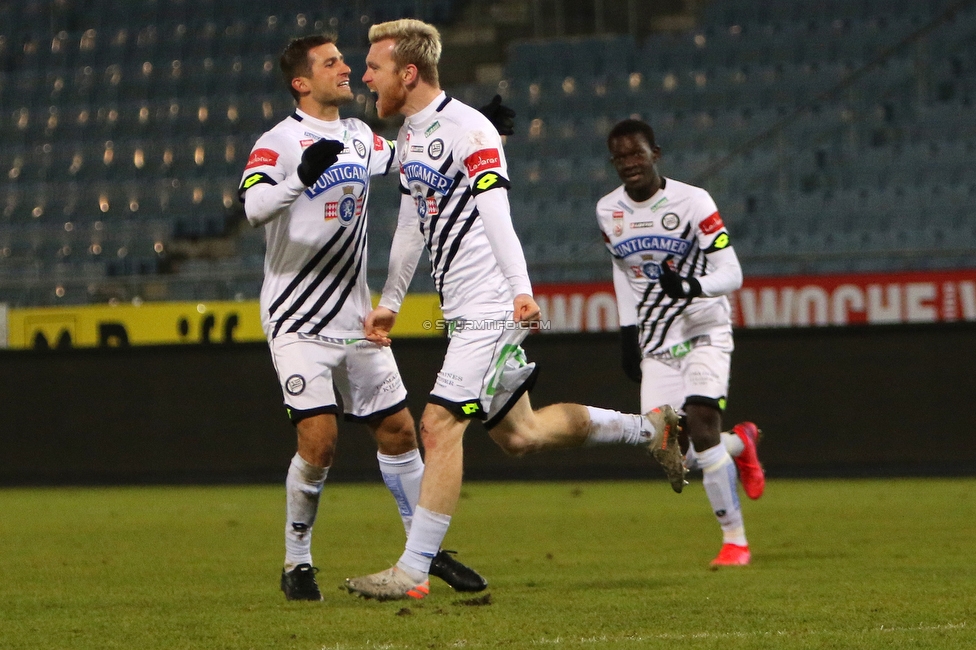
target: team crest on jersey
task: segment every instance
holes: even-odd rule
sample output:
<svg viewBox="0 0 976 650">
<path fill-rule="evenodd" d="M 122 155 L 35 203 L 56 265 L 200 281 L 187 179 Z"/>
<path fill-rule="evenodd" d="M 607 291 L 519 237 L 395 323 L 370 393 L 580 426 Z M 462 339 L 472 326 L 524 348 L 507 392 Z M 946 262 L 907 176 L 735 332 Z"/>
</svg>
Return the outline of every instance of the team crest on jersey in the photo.
<svg viewBox="0 0 976 650">
<path fill-rule="evenodd" d="M 442 155 L 444 150 L 444 144 L 442 140 L 438 138 L 431 142 L 428 147 L 427 151 L 428 155 L 431 159 L 435 160 L 439 159 Z"/>
<path fill-rule="evenodd" d="M 357 139 L 353 139 L 353 146 L 360 158 L 365 159 L 367 154 L 366 147 L 364 143 Z"/>
<path fill-rule="evenodd" d="M 419 219 L 424 223 L 431 216 L 439 214 L 439 210 L 436 197 L 421 197 L 415 197 L 415 200 Z"/>
<path fill-rule="evenodd" d="M 336 201 L 326 203 L 325 210 L 325 220 L 338 219 L 340 227 L 346 227 L 352 223 L 355 218 L 361 214 L 362 199 L 356 197 L 352 186 L 345 186 L 343 189 L 343 197 Z"/>
<path fill-rule="evenodd" d="M 650 261 L 641 265 L 641 271 L 644 276 L 645 277 L 651 280 L 657 280 L 661 273 L 661 266 L 658 262 Z"/>
<path fill-rule="evenodd" d="M 680 219 L 676 213 L 670 212 L 664 215 L 661 220 L 661 223 L 664 228 L 669 231 L 674 230 L 680 225 Z"/>
<path fill-rule="evenodd" d="M 618 237 L 622 235 L 624 226 L 623 221 L 624 215 L 623 211 L 613 211 L 612 215 L 613 223 L 613 232 L 614 236 Z"/>
</svg>

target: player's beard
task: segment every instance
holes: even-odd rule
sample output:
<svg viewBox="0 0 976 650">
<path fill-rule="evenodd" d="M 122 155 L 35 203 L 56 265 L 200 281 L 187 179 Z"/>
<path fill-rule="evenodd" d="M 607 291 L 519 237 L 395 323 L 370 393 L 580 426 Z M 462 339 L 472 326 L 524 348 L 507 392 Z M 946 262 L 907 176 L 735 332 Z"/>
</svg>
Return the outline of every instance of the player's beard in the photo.
<svg viewBox="0 0 976 650">
<path fill-rule="evenodd" d="M 376 101 L 376 110 L 379 117 L 384 119 L 393 115 L 397 114 L 406 102 L 407 95 L 406 88 L 400 85 L 381 94 L 377 92 Z"/>
</svg>

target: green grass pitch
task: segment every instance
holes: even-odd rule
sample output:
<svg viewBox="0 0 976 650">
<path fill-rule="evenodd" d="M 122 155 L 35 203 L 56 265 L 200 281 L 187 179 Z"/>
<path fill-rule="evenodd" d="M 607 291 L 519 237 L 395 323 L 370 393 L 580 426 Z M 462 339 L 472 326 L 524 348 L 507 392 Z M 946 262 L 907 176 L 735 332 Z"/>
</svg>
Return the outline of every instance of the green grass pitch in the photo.
<svg viewBox="0 0 976 650">
<path fill-rule="evenodd" d="M 400 648 L 913 648 L 976 648 L 976 479 L 916 480 L 771 481 L 762 500 L 743 503 L 754 558 L 751 567 L 708 570 L 721 539 L 698 480 L 677 496 L 662 482 L 467 483 L 446 544 L 489 579 L 490 604 L 471 605 L 436 579 L 425 602 L 378 602 L 356 599 L 338 588 L 343 578 L 385 568 L 399 556 L 404 536 L 392 499 L 381 485 L 327 485 L 314 535 L 313 551 L 325 600 L 320 603 L 286 603 L 277 586 L 283 550 L 283 486 L 0 490 L 0 649 L 78 649 L 285 648 L 298 650 Z"/>
</svg>

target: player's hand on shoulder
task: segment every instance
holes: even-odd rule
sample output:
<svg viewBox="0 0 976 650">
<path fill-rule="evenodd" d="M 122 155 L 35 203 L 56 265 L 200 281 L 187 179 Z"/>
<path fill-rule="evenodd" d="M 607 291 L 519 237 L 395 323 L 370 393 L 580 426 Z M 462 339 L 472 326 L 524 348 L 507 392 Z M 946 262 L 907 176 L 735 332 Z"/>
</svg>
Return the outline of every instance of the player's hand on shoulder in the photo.
<svg viewBox="0 0 976 650">
<path fill-rule="evenodd" d="M 509 107 L 502 104 L 502 97 L 497 93 L 488 104 L 478 109 L 493 125 L 501 136 L 507 136 L 512 135 L 514 131 L 516 112 Z"/>
<path fill-rule="evenodd" d="M 395 323 L 397 314 L 391 310 L 385 307 L 377 307 L 368 314 L 365 320 L 364 329 L 367 340 L 382 346 L 388 346 L 392 343 L 389 335 Z"/>
<path fill-rule="evenodd" d="M 513 320 L 516 322 L 532 322 L 540 320 L 540 316 L 541 310 L 533 297 L 527 294 L 518 294 L 514 300 L 514 309 Z"/>
<path fill-rule="evenodd" d="M 307 147 L 303 153 L 297 172 L 300 179 L 305 186 L 312 186 L 327 169 L 337 162 L 339 154 L 344 150 L 344 144 L 338 141 L 323 138 Z"/>
<path fill-rule="evenodd" d="M 673 299 L 692 298 L 701 295 L 701 285 L 695 277 L 683 278 L 673 269 L 669 260 L 661 265 L 661 273 L 658 280 L 661 289 L 668 297 Z"/>
</svg>

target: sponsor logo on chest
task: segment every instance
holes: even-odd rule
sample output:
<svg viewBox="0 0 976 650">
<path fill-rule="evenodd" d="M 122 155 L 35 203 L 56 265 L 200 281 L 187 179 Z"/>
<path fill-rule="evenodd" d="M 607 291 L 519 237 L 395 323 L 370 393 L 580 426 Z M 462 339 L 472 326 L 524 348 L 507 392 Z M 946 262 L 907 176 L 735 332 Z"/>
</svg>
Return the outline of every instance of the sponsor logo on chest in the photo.
<svg viewBox="0 0 976 650">
<path fill-rule="evenodd" d="M 619 257 L 624 257 L 637 253 L 649 252 L 685 256 L 690 248 L 690 242 L 678 238 L 656 235 L 647 235 L 635 237 L 619 242 L 613 246 L 614 253 Z"/>
<path fill-rule="evenodd" d="M 402 171 L 409 186 L 417 182 L 441 194 L 445 194 L 449 190 L 453 183 L 451 179 L 441 174 L 435 170 L 421 162 L 417 161 L 411 161 L 405 163 L 402 167 Z"/>
<path fill-rule="evenodd" d="M 368 179 L 367 169 L 362 164 L 354 163 L 343 163 L 330 166 L 316 182 L 305 190 L 305 195 L 311 199 L 333 187 L 353 183 L 365 187 Z"/>
</svg>

